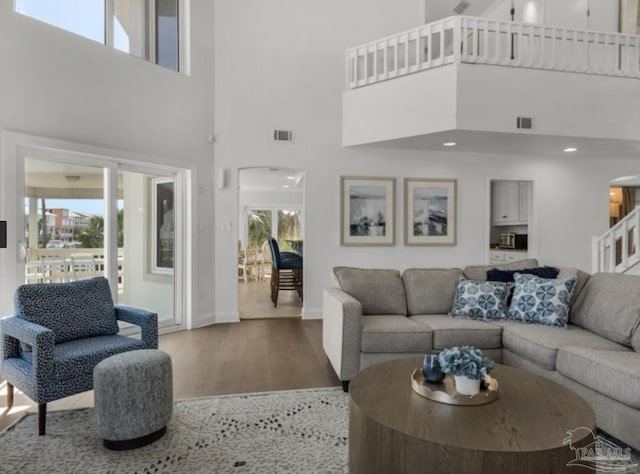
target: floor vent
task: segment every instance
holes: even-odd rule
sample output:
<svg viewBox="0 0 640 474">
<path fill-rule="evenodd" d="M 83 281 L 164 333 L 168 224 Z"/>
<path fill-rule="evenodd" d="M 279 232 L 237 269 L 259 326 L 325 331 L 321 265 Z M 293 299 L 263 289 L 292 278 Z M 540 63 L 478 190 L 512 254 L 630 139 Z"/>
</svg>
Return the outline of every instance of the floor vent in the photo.
<svg viewBox="0 0 640 474">
<path fill-rule="evenodd" d="M 517 128 L 520 129 L 532 129 L 533 127 L 533 119 L 530 117 L 517 117 Z"/>
<path fill-rule="evenodd" d="M 275 141 L 288 142 L 293 142 L 293 131 L 285 130 L 274 130 L 274 134 L 273 136 Z"/>
</svg>

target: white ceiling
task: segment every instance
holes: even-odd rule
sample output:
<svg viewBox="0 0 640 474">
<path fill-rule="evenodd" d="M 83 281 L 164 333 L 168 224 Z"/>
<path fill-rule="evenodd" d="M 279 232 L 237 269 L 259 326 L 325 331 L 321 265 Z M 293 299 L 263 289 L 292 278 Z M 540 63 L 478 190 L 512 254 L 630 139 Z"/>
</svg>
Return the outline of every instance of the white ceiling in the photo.
<svg viewBox="0 0 640 474">
<path fill-rule="evenodd" d="M 241 190 L 262 191 L 300 191 L 304 185 L 304 172 L 300 170 L 280 167 L 254 167 L 254 168 L 239 169 L 238 178 L 239 187 Z"/>
</svg>

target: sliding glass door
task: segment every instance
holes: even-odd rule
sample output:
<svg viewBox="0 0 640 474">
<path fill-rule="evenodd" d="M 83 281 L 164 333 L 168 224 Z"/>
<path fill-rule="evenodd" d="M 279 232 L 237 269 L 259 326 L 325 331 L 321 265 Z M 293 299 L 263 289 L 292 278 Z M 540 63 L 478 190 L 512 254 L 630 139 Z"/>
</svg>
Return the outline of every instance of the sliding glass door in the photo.
<svg viewBox="0 0 640 474">
<path fill-rule="evenodd" d="M 160 327 L 182 324 L 182 286 L 176 284 L 176 279 L 183 275 L 182 237 L 184 226 L 183 174 L 178 170 L 169 170 L 158 167 L 116 163 L 109 160 L 61 153 L 44 156 L 36 150 L 23 156 L 24 186 L 17 186 L 25 208 L 18 220 L 23 219 L 23 240 L 19 243 L 23 251 L 19 259 L 19 283 L 44 283 L 65 282 L 105 275 L 109 280 L 115 302 L 146 309 L 158 313 Z"/>
</svg>

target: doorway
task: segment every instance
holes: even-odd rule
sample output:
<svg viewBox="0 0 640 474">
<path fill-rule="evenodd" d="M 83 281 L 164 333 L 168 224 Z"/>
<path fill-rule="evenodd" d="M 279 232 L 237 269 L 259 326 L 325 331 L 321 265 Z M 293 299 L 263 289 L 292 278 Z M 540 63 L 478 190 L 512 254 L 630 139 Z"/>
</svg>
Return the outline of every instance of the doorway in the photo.
<svg viewBox="0 0 640 474">
<path fill-rule="evenodd" d="M 291 252 L 303 258 L 304 250 L 304 172 L 297 169 L 274 167 L 254 167 L 239 170 L 238 177 L 239 188 L 238 237 L 238 306 L 240 319 L 287 318 L 298 318 L 302 316 L 303 304 L 301 296 L 294 290 L 277 290 L 277 306 L 272 301 L 272 254 L 268 242 L 269 237 L 275 239 L 281 252 Z"/>
</svg>

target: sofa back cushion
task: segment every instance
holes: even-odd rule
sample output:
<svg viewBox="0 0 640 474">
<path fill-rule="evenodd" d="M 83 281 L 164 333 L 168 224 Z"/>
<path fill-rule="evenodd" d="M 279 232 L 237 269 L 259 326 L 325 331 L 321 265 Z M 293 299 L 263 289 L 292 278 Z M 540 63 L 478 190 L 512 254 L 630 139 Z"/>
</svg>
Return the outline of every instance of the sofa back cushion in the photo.
<svg viewBox="0 0 640 474">
<path fill-rule="evenodd" d="M 116 334 L 119 329 L 108 282 L 103 276 L 89 279 L 65 283 L 29 284 L 18 287 L 14 296 L 15 310 L 15 315 L 28 321 L 45 327 L 53 331 L 55 344 L 88 337 Z"/>
<path fill-rule="evenodd" d="M 631 346 L 632 335 L 640 323 L 640 276 L 626 275 L 610 273 L 596 273 L 588 279 L 570 314 L 570 321 L 574 324 L 620 344 Z"/>
<path fill-rule="evenodd" d="M 635 352 L 640 352 L 640 324 L 636 329 L 632 337 L 632 346 Z"/>
<path fill-rule="evenodd" d="M 407 308 L 409 315 L 426 314 L 447 314 L 451 309 L 456 291 L 457 284 L 459 279 L 462 275 L 462 269 L 408 269 L 403 273 L 402 278 L 406 292 Z"/>
<path fill-rule="evenodd" d="M 407 315 L 407 306 L 404 285 L 399 271 L 395 270 L 375 269 L 364 269 L 348 267 L 334 267 L 334 273 L 340 284 L 341 289 L 352 296 L 362 304 L 362 315 Z"/>
<path fill-rule="evenodd" d="M 586 284 L 591 275 L 587 273 L 576 268 L 558 267 L 559 271 L 557 278 L 568 278 L 575 275 L 577 277 L 577 281 L 570 299 L 569 303 L 569 307 L 572 308 Z"/>
<path fill-rule="evenodd" d="M 509 263 L 493 265 L 483 265 L 467 266 L 463 271 L 465 278 L 472 280 L 487 280 L 487 271 L 494 268 L 500 270 L 518 270 L 538 267 L 538 261 L 535 259 L 527 259 Z"/>
</svg>

